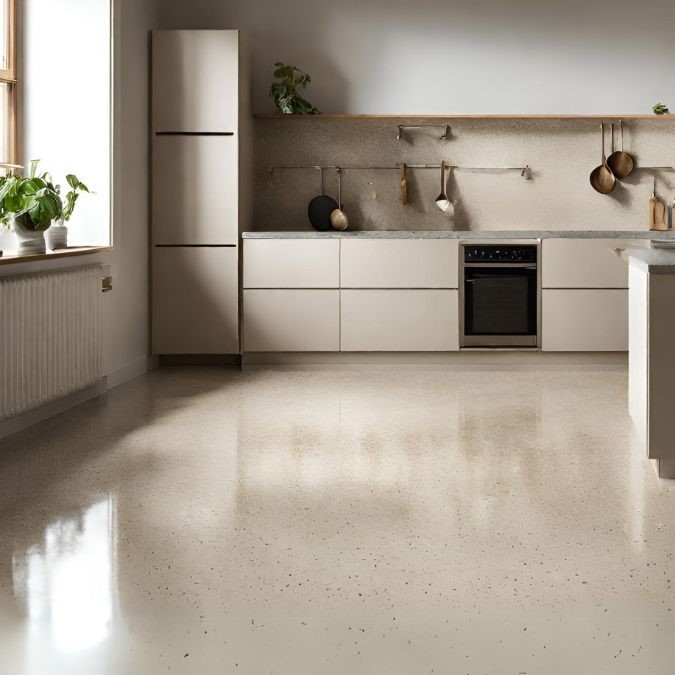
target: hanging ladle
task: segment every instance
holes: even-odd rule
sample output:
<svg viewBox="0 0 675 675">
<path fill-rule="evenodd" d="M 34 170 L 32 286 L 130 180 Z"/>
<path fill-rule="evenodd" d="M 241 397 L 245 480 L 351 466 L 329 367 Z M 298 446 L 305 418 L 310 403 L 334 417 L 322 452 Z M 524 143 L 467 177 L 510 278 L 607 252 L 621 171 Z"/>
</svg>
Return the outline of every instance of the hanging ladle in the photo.
<svg viewBox="0 0 675 675">
<path fill-rule="evenodd" d="M 338 184 L 338 207 L 331 212 L 330 219 L 331 225 L 333 229 L 343 231 L 347 229 L 349 225 L 349 221 L 347 215 L 342 209 L 342 179 L 341 168 L 337 166 Z"/>
<path fill-rule="evenodd" d="M 624 151 L 622 120 L 619 121 L 620 139 L 620 150 L 613 151 L 607 159 L 607 164 L 610 169 L 617 179 L 622 179 L 628 176 L 634 170 L 634 161 L 631 155 Z M 612 150 L 614 137 L 612 124 Z"/>
<path fill-rule="evenodd" d="M 590 175 L 590 183 L 595 190 L 601 194 L 608 194 L 614 189 L 616 182 L 616 178 L 607 164 L 605 152 L 605 142 L 604 123 L 601 123 L 601 164 L 592 171 Z"/>
<path fill-rule="evenodd" d="M 451 217 L 454 213 L 454 206 L 448 198 L 446 193 L 445 172 L 446 165 L 444 160 L 441 163 L 441 192 L 436 198 L 435 202 L 439 209 Z"/>
</svg>

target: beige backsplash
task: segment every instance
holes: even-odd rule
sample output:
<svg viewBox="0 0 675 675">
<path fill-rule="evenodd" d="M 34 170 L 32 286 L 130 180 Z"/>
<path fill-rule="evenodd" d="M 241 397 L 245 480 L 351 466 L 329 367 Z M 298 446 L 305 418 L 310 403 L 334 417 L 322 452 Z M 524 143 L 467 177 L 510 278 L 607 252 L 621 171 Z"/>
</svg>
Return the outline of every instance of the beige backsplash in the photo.
<svg viewBox="0 0 675 675">
<path fill-rule="evenodd" d="M 456 217 L 448 218 L 433 204 L 440 187 L 440 170 L 413 170 L 408 171 L 409 204 L 402 207 L 399 197 L 400 174 L 396 171 L 343 171 L 343 202 L 353 230 L 497 230 L 501 229 L 622 230 L 647 229 L 647 204 L 656 174 L 658 195 L 670 205 L 675 191 L 675 173 L 637 170 L 605 197 L 592 190 L 587 177 L 600 160 L 600 122 L 592 120 L 448 120 L 453 131 L 448 142 L 437 139 L 443 129 L 431 128 L 406 132 L 401 140 L 396 140 L 397 124 L 414 121 L 413 117 L 387 120 L 255 120 L 253 218 L 255 230 L 310 230 L 306 204 L 319 193 L 319 176 L 316 170 L 275 170 L 271 187 L 267 187 L 267 165 L 393 165 L 401 162 L 438 164 L 442 159 L 459 166 L 531 166 L 532 180 L 524 180 L 519 173 L 474 173 L 454 170 L 448 181 L 448 194 L 456 204 Z M 633 155 L 638 166 L 675 166 L 675 120 L 656 119 L 624 122 L 624 149 Z M 325 171 L 326 192 L 337 198 L 336 171 Z"/>
</svg>

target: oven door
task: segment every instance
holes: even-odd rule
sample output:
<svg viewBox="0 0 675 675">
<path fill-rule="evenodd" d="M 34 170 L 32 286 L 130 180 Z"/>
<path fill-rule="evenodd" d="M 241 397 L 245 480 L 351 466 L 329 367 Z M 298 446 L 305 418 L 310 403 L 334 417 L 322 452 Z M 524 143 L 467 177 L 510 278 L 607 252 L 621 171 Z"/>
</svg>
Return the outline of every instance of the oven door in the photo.
<svg viewBox="0 0 675 675">
<path fill-rule="evenodd" d="M 537 347 L 538 303 L 537 297 L 538 279 L 536 266 L 518 265 L 506 263 L 502 264 L 487 264 L 465 265 L 464 270 L 463 333 L 461 346 L 472 347 Z"/>
</svg>

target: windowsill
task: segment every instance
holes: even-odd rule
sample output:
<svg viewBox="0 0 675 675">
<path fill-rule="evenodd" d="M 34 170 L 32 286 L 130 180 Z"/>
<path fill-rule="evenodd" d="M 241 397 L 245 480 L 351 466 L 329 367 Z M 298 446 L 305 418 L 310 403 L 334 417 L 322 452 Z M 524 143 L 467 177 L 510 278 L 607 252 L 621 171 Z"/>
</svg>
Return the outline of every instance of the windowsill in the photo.
<svg viewBox="0 0 675 675">
<path fill-rule="evenodd" d="M 111 252 L 114 249 L 110 246 L 93 246 L 91 247 L 75 247 L 53 251 L 42 254 L 21 255 L 17 254 L 5 254 L 0 257 L 0 266 L 44 260 L 81 256 L 99 253 Z"/>
</svg>

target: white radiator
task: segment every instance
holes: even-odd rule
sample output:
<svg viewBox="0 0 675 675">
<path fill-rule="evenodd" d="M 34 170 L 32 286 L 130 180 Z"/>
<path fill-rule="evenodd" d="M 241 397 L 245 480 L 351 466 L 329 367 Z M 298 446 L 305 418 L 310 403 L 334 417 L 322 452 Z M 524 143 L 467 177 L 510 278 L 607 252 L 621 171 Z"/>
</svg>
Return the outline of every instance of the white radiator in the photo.
<svg viewBox="0 0 675 675">
<path fill-rule="evenodd" d="M 102 379 L 102 350 L 101 265 L 82 268 L 0 279 L 0 421 L 16 416 L 92 385 Z"/>
</svg>

